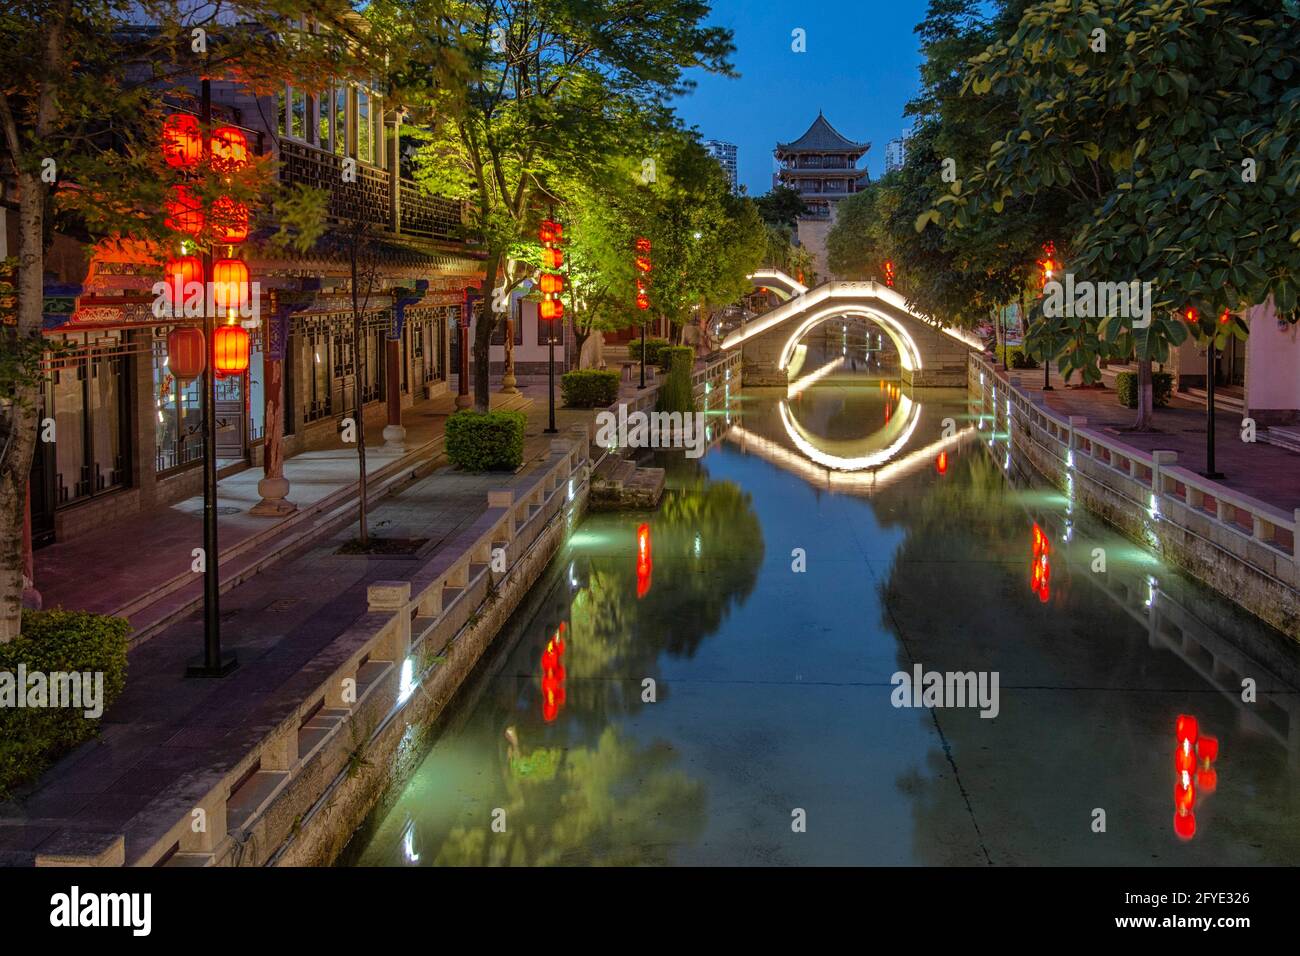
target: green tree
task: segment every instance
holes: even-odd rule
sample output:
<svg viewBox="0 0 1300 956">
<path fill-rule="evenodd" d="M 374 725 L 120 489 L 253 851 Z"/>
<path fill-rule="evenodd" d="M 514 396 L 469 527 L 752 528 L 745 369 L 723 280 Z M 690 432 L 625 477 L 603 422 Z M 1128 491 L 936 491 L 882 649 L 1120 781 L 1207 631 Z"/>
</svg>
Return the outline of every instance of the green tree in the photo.
<svg viewBox="0 0 1300 956">
<path fill-rule="evenodd" d="M 1154 287 L 1151 324 L 1120 316 L 1099 317 L 1090 330 L 1100 346 L 1080 341 L 1063 357 L 1063 365 L 1095 380 L 1098 356 L 1136 358 L 1141 372 L 1137 428 L 1149 428 L 1152 419 L 1151 362 L 1164 362 L 1189 331 L 1177 315 L 1190 307 L 1209 322 L 1226 311 L 1238 311 L 1273 298 L 1281 316 L 1296 321 L 1300 160 L 1290 148 L 1297 134 L 1295 75 L 1300 34 L 1296 3 L 1271 0 L 1174 0 L 1154 7 L 1139 0 L 1118 0 L 1104 8 L 1076 0 L 1069 3 L 1034 3 L 1027 8 L 1017 30 L 973 59 L 965 83 L 977 95 L 1014 98 L 1019 111 L 995 142 L 987 162 L 964 184 L 955 220 L 1010 211 L 1009 203 L 1056 190 L 1071 194 L 1085 214 L 1071 216 L 1069 268 L 1094 281 L 1147 281 Z"/>
<path fill-rule="evenodd" d="M 421 153 L 424 180 L 440 193 L 469 199 L 486 248 L 487 289 L 496 289 L 512 247 L 529 236 L 547 206 L 562 199 L 548 182 L 549 171 L 588 169 L 620 151 L 617 135 L 627 114 L 653 114 L 657 104 L 685 90 L 682 71 L 694 67 L 730 74 L 730 32 L 701 24 L 709 6 L 697 0 L 596 0 L 582 4 L 560 0 L 450 0 L 445 28 L 465 46 L 471 72 L 466 89 L 434 89 L 424 98 L 423 112 L 432 117 L 434 139 Z M 495 317 L 487 314 L 477 327 L 474 345 L 474 394 L 476 407 L 485 411 L 489 402 L 488 357 Z M 653 170 L 655 156 L 643 157 Z"/>
</svg>

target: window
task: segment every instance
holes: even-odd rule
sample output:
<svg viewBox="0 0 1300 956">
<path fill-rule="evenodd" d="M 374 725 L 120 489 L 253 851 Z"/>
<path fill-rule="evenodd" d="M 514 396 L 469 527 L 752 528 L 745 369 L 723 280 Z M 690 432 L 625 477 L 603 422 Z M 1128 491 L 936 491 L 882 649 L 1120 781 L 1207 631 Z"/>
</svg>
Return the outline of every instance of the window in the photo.
<svg viewBox="0 0 1300 956">
<path fill-rule="evenodd" d="M 111 333 L 95 343 L 61 356 L 51 372 L 46 397 L 46 413 L 56 420 L 53 485 L 56 505 L 64 505 L 127 485 L 129 480 L 124 423 L 129 420 L 127 374 L 130 358 L 117 350 L 124 344 L 119 333 Z"/>
<path fill-rule="evenodd" d="M 357 88 L 357 147 L 356 158 L 360 161 L 369 163 L 373 161 L 373 138 L 370 94 L 365 89 Z"/>
<path fill-rule="evenodd" d="M 341 156 L 346 155 L 347 147 L 347 105 L 348 91 L 346 87 L 338 87 L 333 90 L 333 99 L 332 148 L 334 153 Z"/>
<path fill-rule="evenodd" d="M 199 460 L 203 457 L 203 436 L 200 403 L 202 378 L 191 379 L 183 388 L 170 372 L 165 335 L 155 334 L 152 347 L 156 443 L 156 472 L 165 472 Z"/>
<path fill-rule="evenodd" d="M 563 319 L 557 320 L 542 320 L 539 313 L 537 313 L 536 328 L 537 332 L 535 344 L 544 346 L 548 345 L 551 336 L 554 335 L 554 340 L 557 347 L 564 346 L 564 329 L 565 323 Z"/>
<path fill-rule="evenodd" d="M 303 91 L 291 88 L 290 104 L 291 110 L 289 135 L 295 138 L 306 140 L 307 135 L 307 97 Z"/>
<path fill-rule="evenodd" d="M 523 346 L 522 298 L 512 297 L 511 304 L 511 320 L 513 324 L 513 345 L 518 346 Z M 493 316 L 497 319 L 492 332 L 491 346 L 503 346 L 505 342 L 505 324 L 504 317 Z"/>
<path fill-rule="evenodd" d="M 307 332 L 306 339 L 308 344 L 307 359 L 310 365 L 306 373 L 306 389 L 307 406 L 303 421 L 310 422 L 329 416 L 332 408 L 330 388 L 332 359 L 328 327 L 323 324 L 314 324 Z"/>
</svg>

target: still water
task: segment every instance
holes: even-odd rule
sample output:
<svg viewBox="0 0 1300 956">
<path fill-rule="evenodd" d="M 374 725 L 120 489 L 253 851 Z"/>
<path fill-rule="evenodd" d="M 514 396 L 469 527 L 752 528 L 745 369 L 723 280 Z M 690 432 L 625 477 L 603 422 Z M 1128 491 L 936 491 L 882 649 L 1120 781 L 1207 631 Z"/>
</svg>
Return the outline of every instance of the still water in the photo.
<svg viewBox="0 0 1300 956">
<path fill-rule="evenodd" d="M 1300 706 L 1294 646 L 1073 507 L 1068 495 L 1029 479 L 961 391 L 918 391 L 840 370 L 797 393 L 764 388 L 712 399 L 713 447 L 701 461 L 667 458 L 670 490 L 656 513 L 588 516 L 445 714 L 419 769 L 360 829 L 340 862 L 359 865 L 738 864 L 1186 864 L 1293 863 L 1300 858 Z M 899 706 L 894 674 L 973 671 L 997 685 L 997 708 Z M 1175 833 L 1177 785 L 1175 724 L 1181 714 L 1197 718 L 1200 736 L 1218 741 L 1213 760 L 1186 757 L 1196 792 Z M 1242 678 L 1255 681 L 1257 701 L 1242 702 Z"/>
</svg>

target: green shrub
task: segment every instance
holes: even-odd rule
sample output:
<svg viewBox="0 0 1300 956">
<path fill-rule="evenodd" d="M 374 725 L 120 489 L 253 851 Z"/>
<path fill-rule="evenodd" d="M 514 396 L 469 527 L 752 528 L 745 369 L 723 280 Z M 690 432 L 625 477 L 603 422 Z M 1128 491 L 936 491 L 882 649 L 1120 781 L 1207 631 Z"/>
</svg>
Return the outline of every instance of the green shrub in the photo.
<svg viewBox="0 0 1300 956">
<path fill-rule="evenodd" d="M 1013 369 L 1036 369 L 1040 367 L 1038 361 L 1028 354 L 1022 346 L 1002 346 L 997 353 L 997 360 L 999 364 L 1003 361 L 1003 352 L 1006 351 L 1006 364 Z"/>
<path fill-rule="evenodd" d="M 16 707 L 8 695 L 34 690 L 29 677 L 38 672 L 46 676 L 48 703 L 54 688 L 48 678 L 53 672 L 102 674 L 102 686 L 95 690 L 93 677 L 90 690 L 101 695 L 94 703 L 105 710 L 124 690 L 130 625 L 126 619 L 76 611 L 23 611 L 21 635 L 9 643 L 0 644 L 0 693 L 0 797 L 8 794 L 14 787 L 37 777 L 49 764 L 95 734 L 101 718 L 84 716 L 92 702 L 83 696 L 80 707 L 61 706 Z M 19 664 L 25 667 L 27 688 L 17 686 Z"/>
<path fill-rule="evenodd" d="M 670 347 L 668 340 L 661 338 L 646 338 L 645 359 L 647 366 L 654 365 L 666 371 L 668 367 L 668 358 L 667 351 Z M 629 360 L 636 362 L 641 361 L 641 340 L 637 338 L 630 341 L 627 345 Z"/>
<path fill-rule="evenodd" d="M 468 471 L 513 470 L 522 464 L 526 417 L 524 413 L 515 411 L 493 411 L 482 413 L 466 410 L 454 414 L 447 421 L 445 430 L 446 440 L 445 448 L 447 456 L 452 463 Z"/>
<path fill-rule="evenodd" d="M 618 372 L 590 369 L 566 372 L 561 378 L 561 390 L 565 406 L 582 408 L 605 407 L 618 400 L 620 378 Z"/>
<path fill-rule="evenodd" d="M 665 349 L 669 363 L 667 375 L 659 391 L 656 410 L 671 412 L 695 412 L 695 405 L 691 379 L 694 367 L 694 349 L 688 346 L 676 346 Z"/>
<path fill-rule="evenodd" d="M 1138 376 L 1136 372 L 1119 372 L 1116 377 L 1115 387 L 1117 397 L 1120 403 L 1130 408 L 1137 408 L 1138 400 L 1137 390 Z M 1172 396 L 1173 378 L 1172 373 L 1152 371 L 1153 407 L 1166 407 Z"/>
</svg>

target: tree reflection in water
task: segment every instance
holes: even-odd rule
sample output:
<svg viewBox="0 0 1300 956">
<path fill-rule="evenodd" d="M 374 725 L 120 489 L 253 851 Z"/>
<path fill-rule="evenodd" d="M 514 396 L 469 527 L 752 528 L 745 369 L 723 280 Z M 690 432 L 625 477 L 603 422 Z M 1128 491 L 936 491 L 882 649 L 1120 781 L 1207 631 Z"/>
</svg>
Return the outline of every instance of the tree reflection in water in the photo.
<svg viewBox="0 0 1300 956">
<path fill-rule="evenodd" d="M 677 767 L 678 754 L 666 741 L 641 739 L 621 725 L 647 704 L 643 681 L 653 677 L 659 702 L 669 693 L 659 669 L 661 655 L 689 658 L 753 590 L 763 556 L 762 530 L 748 495 L 732 482 L 711 482 L 701 464 L 678 457 L 667 462 L 670 489 L 654 514 L 591 516 L 583 527 L 613 546 L 557 557 L 557 569 L 572 568 L 556 585 L 523 622 L 508 624 L 504 639 L 517 627 L 520 635 L 497 674 L 478 676 L 491 682 L 462 729 L 444 733 L 454 747 L 470 746 L 476 779 L 459 780 L 457 790 L 472 797 L 473 810 L 449 827 L 426 819 L 427 808 L 404 794 L 389 816 L 411 816 L 404 835 L 408 861 L 439 865 L 668 864 L 675 846 L 692 843 L 705 827 L 705 788 Z M 652 585 L 638 598 L 638 526 L 649 525 L 654 560 Z M 439 774 L 439 742 L 416 774 Z M 491 814 L 504 811 L 504 832 L 493 831 Z"/>
</svg>

